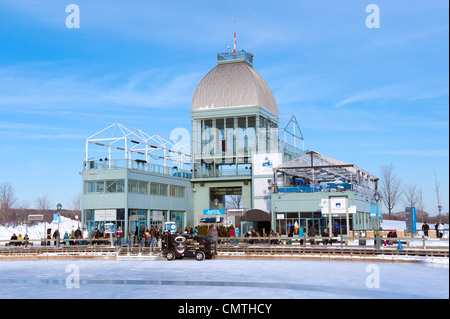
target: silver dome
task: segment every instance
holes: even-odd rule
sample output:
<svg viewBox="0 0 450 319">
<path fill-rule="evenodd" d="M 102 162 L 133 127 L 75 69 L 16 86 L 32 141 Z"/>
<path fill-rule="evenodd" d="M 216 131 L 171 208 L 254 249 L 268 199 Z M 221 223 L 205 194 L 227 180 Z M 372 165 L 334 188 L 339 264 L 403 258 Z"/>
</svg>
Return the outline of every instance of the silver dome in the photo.
<svg viewBox="0 0 450 319">
<path fill-rule="evenodd" d="M 196 89 L 192 100 L 191 111 L 203 109 L 244 106 L 249 106 L 258 105 L 266 109 L 275 115 L 278 115 L 276 102 L 270 89 L 260 75 L 251 67 L 242 61 L 235 63 L 231 63 L 219 64 L 207 73 L 200 82 Z"/>
</svg>

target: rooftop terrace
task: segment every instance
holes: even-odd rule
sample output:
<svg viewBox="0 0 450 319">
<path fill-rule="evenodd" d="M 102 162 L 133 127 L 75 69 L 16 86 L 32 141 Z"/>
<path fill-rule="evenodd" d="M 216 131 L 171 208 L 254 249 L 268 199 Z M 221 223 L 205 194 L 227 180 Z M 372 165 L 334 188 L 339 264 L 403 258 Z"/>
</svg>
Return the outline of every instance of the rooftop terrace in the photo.
<svg viewBox="0 0 450 319">
<path fill-rule="evenodd" d="M 250 67 L 253 67 L 253 55 L 252 53 L 243 50 L 236 52 L 231 51 L 233 52 L 218 53 L 217 56 L 217 63 L 220 64 L 226 63 L 243 62 L 247 63 Z"/>
</svg>

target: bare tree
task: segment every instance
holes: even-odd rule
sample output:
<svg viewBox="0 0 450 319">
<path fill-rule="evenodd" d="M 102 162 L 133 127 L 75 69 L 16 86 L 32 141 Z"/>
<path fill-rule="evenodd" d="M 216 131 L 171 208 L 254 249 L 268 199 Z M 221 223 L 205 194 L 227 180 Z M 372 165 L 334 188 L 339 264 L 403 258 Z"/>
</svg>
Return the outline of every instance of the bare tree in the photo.
<svg viewBox="0 0 450 319">
<path fill-rule="evenodd" d="M 418 221 L 420 216 L 421 220 L 421 221 L 423 224 L 425 216 L 423 200 L 423 193 L 422 188 L 418 188 L 417 194 L 417 198 L 418 202 L 417 205 L 417 219 Z"/>
<path fill-rule="evenodd" d="M 226 198 L 226 208 L 231 209 L 238 209 L 242 208 L 242 195 L 227 195 Z"/>
<path fill-rule="evenodd" d="M 76 216 L 81 210 L 82 206 L 82 198 L 81 193 L 77 193 L 71 200 L 67 205 L 73 216 L 71 216 L 71 218 Z"/>
<path fill-rule="evenodd" d="M 50 211 L 53 204 L 46 194 L 44 196 L 36 198 L 35 203 L 35 208 L 39 210 L 45 217 L 46 220 L 51 220 L 51 216 L 49 213 L 49 209 Z"/>
<path fill-rule="evenodd" d="M 8 215 L 13 207 L 17 200 L 14 187 L 9 183 L 4 183 L 0 184 L 0 223 L 3 224 L 9 222 L 8 217 Z"/>
<path fill-rule="evenodd" d="M 437 198 L 438 209 L 439 217 L 439 223 L 441 223 L 441 212 L 439 208 L 440 206 L 441 208 L 440 197 L 440 184 L 438 180 L 436 172 L 435 173 L 435 190 Z"/>
<path fill-rule="evenodd" d="M 382 197 L 382 201 L 384 205 L 388 211 L 390 220 L 392 217 L 392 211 L 396 205 L 400 200 L 402 196 L 402 192 L 401 189 L 402 185 L 402 181 L 394 171 L 393 165 L 392 164 L 388 165 L 383 165 L 381 168 L 381 175 L 380 184 L 379 184 Z"/>
<path fill-rule="evenodd" d="M 403 202 L 406 207 L 416 207 L 418 202 L 419 202 L 419 191 L 416 185 L 412 184 L 409 184 L 405 186 L 403 197 Z"/>
</svg>

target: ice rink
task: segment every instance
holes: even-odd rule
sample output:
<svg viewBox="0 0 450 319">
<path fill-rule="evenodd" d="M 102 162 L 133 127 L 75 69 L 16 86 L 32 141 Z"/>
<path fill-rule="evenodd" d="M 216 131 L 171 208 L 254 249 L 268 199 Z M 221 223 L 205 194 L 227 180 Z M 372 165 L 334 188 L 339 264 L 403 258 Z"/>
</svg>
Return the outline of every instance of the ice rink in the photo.
<svg viewBox="0 0 450 319">
<path fill-rule="evenodd" d="M 383 298 L 395 299 L 414 298 L 449 298 L 449 272 L 448 263 L 411 263 L 338 261 L 214 259 L 200 262 L 190 259 L 167 261 L 152 261 L 101 259 L 70 259 L 12 260 L 2 259 L 0 263 L 0 298 L 6 299 L 23 298 L 79 298 L 84 299 L 107 298 L 194 299 L 294 299 Z"/>
</svg>

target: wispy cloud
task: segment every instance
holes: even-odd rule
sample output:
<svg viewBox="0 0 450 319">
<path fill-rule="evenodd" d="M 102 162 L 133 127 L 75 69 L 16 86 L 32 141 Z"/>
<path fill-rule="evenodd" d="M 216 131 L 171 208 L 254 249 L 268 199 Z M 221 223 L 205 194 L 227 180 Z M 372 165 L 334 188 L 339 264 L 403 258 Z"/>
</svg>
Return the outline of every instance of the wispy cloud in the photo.
<svg viewBox="0 0 450 319">
<path fill-rule="evenodd" d="M 386 155 L 398 155 L 412 157 L 449 157 L 449 150 L 447 149 L 435 150 L 417 149 L 413 149 L 415 150 L 375 150 L 369 151 L 367 152 L 371 154 Z"/>
<path fill-rule="evenodd" d="M 390 85 L 356 93 L 336 103 L 334 107 L 339 107 L 358 102 L 380 99 L 401 99 L 408 100 L 429 99 L 441 97 L 448 97 L 449 93 L 448 86 L 448 80 L 446 86 L 442 85 L 444 83 L 434 80 L 432 83 L 424 81 L 403 83 Z M 440 82 L 438 84 L 432 85 L 436 82 Z"/>
<path fill-rule="evenodd" d="M 190 103 L 195 88 L 202 76 L 201 72 L 177 73 L 172 70 L 147 70 L 137 74 L 117 74 L 88 78 L 81 70 L 64 73 L 75 75 L 70 77 L 63 74 L 46 73 L 43 69 L 29 74 L 22 69 L 16 72 L 0 70 L 0 111 L 14 112 L 27 111 L 44 112 L 48 110 L 55 111 L 75 111 L 109 109 L 123 109 L 123 107 L 168 108 L 173 108 Z M 19 109 L 13 108 L 19 105 Z"/>
</svg>

